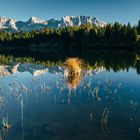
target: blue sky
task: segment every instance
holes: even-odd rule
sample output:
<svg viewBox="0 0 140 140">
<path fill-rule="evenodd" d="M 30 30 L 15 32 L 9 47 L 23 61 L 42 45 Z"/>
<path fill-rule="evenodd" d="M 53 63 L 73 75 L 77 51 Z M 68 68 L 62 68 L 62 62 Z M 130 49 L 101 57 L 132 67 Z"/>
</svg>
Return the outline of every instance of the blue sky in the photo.
<svg viewBox="0 0 140 140">
<path fill-rule="evenodd" d="M 140 0 L 0 0 L 0 16 L 4 16 L 18 20 L 28 20 L 31 16 L 35 16 L 41 19 L 60 18 L 65 15 L 71 15 L 75 16 L 80 15 L 87 15 L 87 16 L 91 15 L 107 22 L 113 22 L 118 21 L 122 23 L 126 23 L 130 22 L 132 24 L 137 24 L 137 23 L 140 18 Z"/>
</svg>

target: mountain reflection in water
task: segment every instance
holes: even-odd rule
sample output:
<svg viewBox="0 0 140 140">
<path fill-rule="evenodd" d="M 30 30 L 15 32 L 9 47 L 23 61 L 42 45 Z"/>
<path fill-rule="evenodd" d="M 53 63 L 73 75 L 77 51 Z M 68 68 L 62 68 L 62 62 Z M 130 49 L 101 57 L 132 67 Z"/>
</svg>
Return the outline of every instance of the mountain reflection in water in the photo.
<svg viewBox="0 0 140 140">
<path fill-rule="evenodd" d="M 34 64 L 29 64 L 16 63 L 9 65 L 0 65 L 0 119 L 7 118 L 8 116 L 8 124 L 12 126 L 7 129 L 3 129 L 3 124 L 0 120 L 0 138 L 6 140 L 11 140 L 11 138 L 15 140 L 26 140 L 28 139 L 33 140 L 52 139 L 61 140 L 65 139 L 69 140 L 74 139 L 88 140 L 97 139 L 97 140 L 104 139 L 109 139 L 113 140 L 117 139 L 124 140 L 139 139 L 140 137 L 139 131 L 140 127 L 140 121 L 139 117 L 140 115 L 139 104 L 140 98 L 139 94 L 140 86 L 139 88 L 140 78 L 134 69 L 130 68 L 128 72 L 119 67 L 120 71 L 115 73 L 111 68 L 110 70 L 100 63 L 100 65 L 96 64 L 94 67 L 89 69 L 88 71 L 82 70 L 83 75 L 75 75 L 66 77 L 64 76 L 65 70 L 65 66 L 54 66 L 50 67 Z"/>
</svg>

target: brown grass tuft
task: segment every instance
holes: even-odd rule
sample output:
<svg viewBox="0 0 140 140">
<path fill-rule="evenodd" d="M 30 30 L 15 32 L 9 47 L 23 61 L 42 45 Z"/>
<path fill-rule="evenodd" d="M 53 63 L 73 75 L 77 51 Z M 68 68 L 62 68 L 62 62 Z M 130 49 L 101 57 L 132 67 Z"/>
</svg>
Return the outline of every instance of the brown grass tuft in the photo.
<svg viewBox="0 0 140 140">
<path fill-rule="evenodd" d="M 76 88 L 77 85 L 79 85 L 81 77 L 81 72 L 83 64 L 83 61 L 81 59 L 77 58 L 68 58 L 64 63 L 65 68 L 64 75 L 68 80 L 68 86 L 72 88 Z"/>
<path fill-rule="evenodd" d="M 68 75 L 80 75 L 81 74 L 82 64 L 83 66 L 83 61 L 81 59 L 77 58 L 69 58 L 64 62 L 64 66 L 65 66 L 68 73 Z"/>
</svg>

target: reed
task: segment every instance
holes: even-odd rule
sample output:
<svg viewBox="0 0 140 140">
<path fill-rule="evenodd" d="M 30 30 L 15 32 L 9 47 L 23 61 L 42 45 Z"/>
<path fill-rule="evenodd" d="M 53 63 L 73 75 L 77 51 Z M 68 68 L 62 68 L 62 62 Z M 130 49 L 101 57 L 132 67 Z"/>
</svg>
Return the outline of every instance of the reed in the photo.
<svg viewBox="0 0 140 140">
<path fill-rule="evenodd" d="M 110 111 L 105 107 L 105 108 L 102 114 L 101 121 L 102 129 L 105 135 L 106 137 L 108 133 L 109 133 L 108 124 L 108 116 Z"/>
<path fill-rule="evenodd" d="M 3 130 L 8 129 L 11 127 L 11 126 L 8 121 L 8 115 L 5 119 L 5 117 L 2 118 Z"/>
</svg>

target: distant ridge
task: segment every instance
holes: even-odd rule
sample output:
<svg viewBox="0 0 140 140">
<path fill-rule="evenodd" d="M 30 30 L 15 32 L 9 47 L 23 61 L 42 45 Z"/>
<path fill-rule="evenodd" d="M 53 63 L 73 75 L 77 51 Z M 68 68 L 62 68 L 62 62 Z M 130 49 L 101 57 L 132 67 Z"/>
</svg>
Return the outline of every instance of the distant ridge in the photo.
<svg viewBox="0 0 140 140">
<path fill-rule="evenodd" d="M 11 18 L 4 17 L 0 17 L 0 30 L 3 30 L 9 32 L 25 31 L 29 31 L 41 29 L 46 27 L 49 28 L 53 28 L 53 29 L 57 28 L 61 28 L 71 26 L 80 26 L 84 24 L 89 24 L 94 25 L 98 27 L 104 27 L 107 23 L 103 21 L 96 18 L 97 17 L 87 16 L 79 16 L 75 17 L 71 16 L 65 16 L 60 19 L 61 20 L 54 19 L 46 20 L 42 20 L 38 18 L 33 16 L 27 21 L 26 22 L 22 21 L 17 21 Z"/>
</svg>

